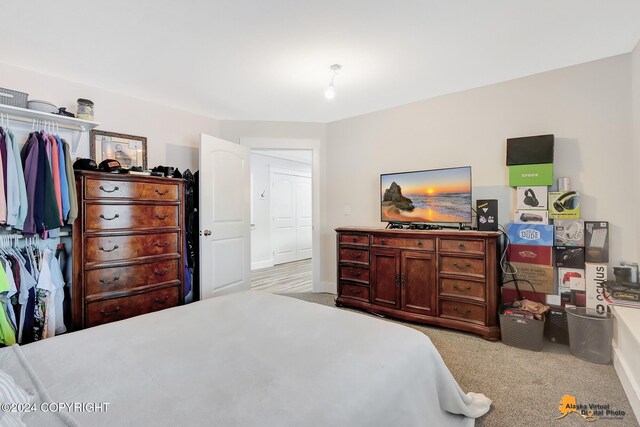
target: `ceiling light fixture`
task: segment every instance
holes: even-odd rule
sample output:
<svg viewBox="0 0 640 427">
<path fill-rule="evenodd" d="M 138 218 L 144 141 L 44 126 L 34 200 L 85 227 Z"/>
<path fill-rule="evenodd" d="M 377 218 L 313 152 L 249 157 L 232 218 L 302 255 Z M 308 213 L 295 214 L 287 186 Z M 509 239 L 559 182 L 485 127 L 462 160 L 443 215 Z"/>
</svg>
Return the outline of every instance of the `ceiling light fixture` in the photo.
<svg viewBox="0 0 640 427">
<path fill-rule="evenodd" d="M 343 67 L 339 64 L 334 64 L 330 66 L 330 71 L 331 69 L 332 73 L 329 85 L 325 90 L 324 94 L 326 99 L 332 99 L 334 98 L 336 93 L 335 91 L 334 82 L 335 78 L 337 75 L 339 70 Z"/>
</svg>

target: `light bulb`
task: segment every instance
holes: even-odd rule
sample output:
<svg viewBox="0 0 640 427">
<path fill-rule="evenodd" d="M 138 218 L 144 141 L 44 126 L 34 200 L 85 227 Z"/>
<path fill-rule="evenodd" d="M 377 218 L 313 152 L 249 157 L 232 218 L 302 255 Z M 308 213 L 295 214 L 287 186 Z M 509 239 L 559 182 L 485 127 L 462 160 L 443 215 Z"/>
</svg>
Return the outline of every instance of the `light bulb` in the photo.
<svg viewBox="0 0 640 427">
<path fill-rule="evenodd" d="M 333 85 L 329 85 L 331 86 L 328 86 L 324 93 L 326 99 L 331 99 L 335 98 L 335 89 Z"/>
</svg>

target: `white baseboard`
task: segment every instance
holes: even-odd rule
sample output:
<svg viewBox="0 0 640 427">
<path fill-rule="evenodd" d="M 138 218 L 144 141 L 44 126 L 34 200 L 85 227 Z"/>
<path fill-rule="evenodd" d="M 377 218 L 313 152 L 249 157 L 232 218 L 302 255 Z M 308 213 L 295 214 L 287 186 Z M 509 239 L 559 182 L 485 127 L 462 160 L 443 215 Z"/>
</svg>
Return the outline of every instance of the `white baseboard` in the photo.
<svg viewBox="0 0 640 427">
<path fill-rule="evenodd" d="M 274 262 L 273 258 L 268 260 L 253 262 L 251 264 L 251 270 L 255 270 L 259 269 L 272 267 L 274 266 Z"/>
<path fill-rule="evenodd" d="M 640 419 L 640 388 L 633 378 L 628 364 L 624 357 L 620 353 L 617 348 L 613 348 L 613 364 L 630 404 L 637 419 Z"/>
<path fill-rule="evenodd" d="M 330 293 L 335 294 L 337 293 L 336 284 L 335 282 L 322 282 L 318 283 L 314 283 L 313 286 L 313 292 L 316 293 Z"/>
</svg>

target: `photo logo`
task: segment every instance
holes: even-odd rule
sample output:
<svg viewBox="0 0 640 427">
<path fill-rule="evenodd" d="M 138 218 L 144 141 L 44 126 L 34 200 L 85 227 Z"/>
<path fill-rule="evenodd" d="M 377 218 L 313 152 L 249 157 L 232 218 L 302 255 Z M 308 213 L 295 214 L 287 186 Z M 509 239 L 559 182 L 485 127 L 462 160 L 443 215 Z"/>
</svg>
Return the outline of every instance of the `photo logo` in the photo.
<svg viewBox="0 0 640 427">
<path fill-rule="evenodd" d="M 560 400 L 558 408 L 560 413 L 560 415 L 556 417 L 556 420 L 565 418 L 567 416 L 574 413 L 581 417 L 588 422 L 595 422 L 598 418 L 603 419 L 623 419 L 625 415 L 625 411 L 612 409 L 610 404 L 593 403 L 585 404 L 578 403 L 575 396 L 566 394 Z"/>
</svg>

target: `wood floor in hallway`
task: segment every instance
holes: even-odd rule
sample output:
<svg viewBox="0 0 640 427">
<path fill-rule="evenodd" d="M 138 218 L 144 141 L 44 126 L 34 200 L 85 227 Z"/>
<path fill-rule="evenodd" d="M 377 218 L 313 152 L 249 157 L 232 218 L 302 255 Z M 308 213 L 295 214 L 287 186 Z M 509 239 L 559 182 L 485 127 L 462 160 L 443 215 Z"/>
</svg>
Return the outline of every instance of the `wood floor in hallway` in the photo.
<svg viewBox="0 0 640 427">
<path fill-rule="evenodd" d="M 277 266 L 251 271 L 251 278 L 252 290 L 258 290 L 273 293 L 291 293 L 312 292 L 312 259 L 307 259 L 288 263 L 276 265 Z"/>
</svg>

